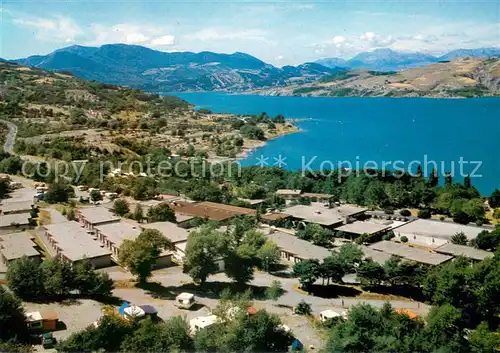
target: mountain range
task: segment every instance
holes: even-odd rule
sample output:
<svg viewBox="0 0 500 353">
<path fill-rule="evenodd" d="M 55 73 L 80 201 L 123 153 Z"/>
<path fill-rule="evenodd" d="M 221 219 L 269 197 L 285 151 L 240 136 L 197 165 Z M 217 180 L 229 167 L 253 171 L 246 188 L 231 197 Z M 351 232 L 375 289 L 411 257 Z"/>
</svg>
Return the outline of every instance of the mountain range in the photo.
<svg viewBox="0 0 500 353">
<path fill-rule="evenodd" d="M 452 51 L 439 58 L 420 53 L 402 53 L 387 49 L 382 49 L 361 53 L 348 60 L 338 58 L 322 59 L 316 62 L 292 66 L 276 67 L 248 54 L 238 52 L 231 54 L 222 54 L 211 52 L 174 52 L 170 53 L 153 50 L 142 46 L 121 44 L 108 44 L 100 47 L 72 46 L 56 50 L 48 55 L 37 55 L 10 61 L 18 64 L 56 71 L 70 71 L 73 75 L 86 79 L 160 92 L 191 91 L 212 91 L 217 90 L 239 92 L 301 84 L 306 84 L 348 69 L 366 69 L 382 71 L 394 71 L 426 65 L 463 56 L 493 57 L 500 56 L 500 48 L 463 49 Z"/>
<path fill-rule="evenodd" d="M 340 58 L 326 58 L 315 61 L 317 63 L 329 67 L 339 67 L 353 69 L 364 69 L 384 71 L 398 71 L 445 61 L 449 61 L 462 57 L 489 58 L 500 57 L 500 48 L 457 49 L 438 57 L 418 52 L 400 52 L 385 48 L 361 53 L 348 60 Z"/>
<path fill-rule="evenodd" d="M 307 63 L 297 66 L 275 67 L 245 53 L 221 54 L 210 52 L 179 52 L 167 53 L 140 46 L 120 44 L 113 44 L 94 47 L 72 46 L 57 50 L 45 56 L 38 55 L 12 61 L 18 64 L 52 70 L 69 71 L 76 76 L 90 80 L 95 80 L 111 84 L 125 85 L 148 90 L 168 92 L 179 91 L 202 91 L 221 90 L 242 91 L 260 88 L 286 85 L 289 80 L 296 82 L 308 82 L 336 72 L 338 68 L 331 68 L 315 63 Z"/>
</svg>

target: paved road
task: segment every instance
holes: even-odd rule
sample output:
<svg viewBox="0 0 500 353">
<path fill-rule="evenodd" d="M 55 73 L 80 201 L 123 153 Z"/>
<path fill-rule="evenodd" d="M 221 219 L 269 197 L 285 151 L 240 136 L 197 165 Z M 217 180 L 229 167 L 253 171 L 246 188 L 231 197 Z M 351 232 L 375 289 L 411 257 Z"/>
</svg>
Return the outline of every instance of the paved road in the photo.
<svg viewBox="0 0 500 353">
<path fill-rule="evenodd" d="M 14 154 L 13 148 L 14 146 L 15 140 L 17 133 L 18 130 L 16 125 L 8 121 L 1 119 L 0 118 L 0 122 L 1 122 L 7 125 L 8 129 L 9 130 L 3 147 L 5 152 L 10 154 Z"/>
</svg>

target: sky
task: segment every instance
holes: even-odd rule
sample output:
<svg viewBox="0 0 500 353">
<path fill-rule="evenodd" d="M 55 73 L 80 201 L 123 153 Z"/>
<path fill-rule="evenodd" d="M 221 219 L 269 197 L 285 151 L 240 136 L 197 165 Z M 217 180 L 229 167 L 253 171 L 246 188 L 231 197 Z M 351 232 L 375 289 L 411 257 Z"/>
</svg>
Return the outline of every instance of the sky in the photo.
<svg viewBox="0 0 500 353">
<path fill-rule="evenodd" d="M 370 1 L 366 0 L 270 1 L 220 0 L 216 1 L 166 0 L 61 0 L 57 1 L 33 0 L 0 0 L 0 58 L 12 59 L 37 54 L 46 54 L 56 49 L 74 44 L 93 46 L 115 43 L 136 44 L 167 52 L 182 51 L 211 51 L 224 53 L 245 52 L 277 66 L 293 65 L 328 57 L 350 58 L 360 52 L 383 48 L 412 52 L 418 51 L 436 55 L 460 48 L 500 47 L 500 0 L 438 0 Z"/>
</svg>

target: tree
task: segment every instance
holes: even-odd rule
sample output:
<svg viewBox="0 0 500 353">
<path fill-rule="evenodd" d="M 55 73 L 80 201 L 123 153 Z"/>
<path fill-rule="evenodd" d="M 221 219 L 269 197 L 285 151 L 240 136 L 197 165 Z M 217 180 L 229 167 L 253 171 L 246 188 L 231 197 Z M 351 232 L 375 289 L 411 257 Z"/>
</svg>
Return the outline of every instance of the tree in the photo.
<svg viewBox="0 0 500 353">
<path fill-rule="evenodd" d="M 275 243 L 270 240 L 266 240 L 264 244 L 257 250 L 257 255 L 256 255 L 259 260 L 258 267 L 263 270 L 268 272 L 272 270 L 279 264 L 280 260 L 280 251 L 279 247 Z"/>
<path fill-rule="evenodd" d="M 7 279 L 9 288 L 20 298 L 26 300 L 31 300 L 43 298 L 46 294 L 44 284 L 44 277 L 40 267 L 40 262 L 37 260 L 23 256 L 23 257 L 10 263 L 7 270 Z"/>
<path fill-rule="evenodd" d="M 203 285 L 206 281 L 209 275 L 217 273 L 219 267 L 217 263 L 227 252 L 227 239 L 224 234 L 208 225 L 190 233 L 188 239 L 186 247 L 186 254 L 183 265 L 183 271 L 188 274 L 194 281 Z"/>
<path fill-rule="evenodd" d="M 93 203 L 98 203 L 96 202 L 102 200 L 101 192 L 98 190 L 95 189 L 90 192 L 90 198 Z"/>
<path fill-rule="evenodd" d="M 369 258 L 361 263 L 361 264 L 357 269 L 357 276 L 363 285 L 380 285 L 383 280 L 384 280 L 385 276 L 385 272 L 383 266 Z"/>
<path fill-rule="evenodd" d="M 235 248 L 228 252 L 224 259 L 225 265 L 224 270 L 226 275 L 241 285 L 250 281 L 253 279 L 254 275 L 253 276 L 254 271 L 253 267 L 256 263 L 255 258 L 255 251 L 253 247 L 248 244 L 242 243 Z"/>
<path fill-rule="evenodd" d="M 120 216 L 123 216 L 130 212 L 130 208 L 128 203 L 126 200 L 122 199 L 118 199 L 114 201 L 113 208 L 114 213 Z"/>
<path fill-rule="evenodd" d="M 345 274 L 345 265 L 338 254 L 333 254 L 330 256 L 326 257 L 320 265 L 319 270 L 319 274 L 323 279 L 327 279 L 327 284 L 329 284 L 331 279 L 334 283 L 338 283 L 342 282 L 342 278 Z"/>
<path fill-rule="evenodd" d="M 46 259 L 41 265 L 41 271 L 43 278 L 43 282 L 46 294 L 50 296 L 58 296 L 63 297 L 68 295 L 75 286 L 74 279 L 74 272 L 70 263 L 59 259 Z"/>
<path fill-rule="evenodd" d="M 340 247 L 338 255 L 340 260 L 343 265 L 344 271 L 346 274 L 350 273 L 354 273 L 356 268 L 362 261 L 364 254 L 360 247 L 358 245 L 350 243 L 346 243 Z"/>
<path fill-rule="evenodd" d="M 401 236 L 400 239 L 402 243 L 407 243 L 409 239 L 408 238 L 407 236 Z"/>
<path fill-rule="evenodd" d="M 490 197 L 488 198 L 489 206 L 492 208 L 496 208 L 500 207 L 500 189 L 495 189 L 492 193 Z"/>
<path fill-rule="evenodd" d="M 494 353 L 498 352 L 498 347 L 500 347 L 500 335 L 496 332 L 490 332 L 487 322 L 482 322 L 472 331 L 468 337 L 471 347 L 471 352 L 476 353 Z"/>
<path fill-rule="evenodd" d="M 282 287 L 282 283 L 280 281 L 274 280 L 273 280 L 271 284 L 266 290 L 266 298 L 269 299 L 276 301 L 277 299 L 283 295 L 284 291 Z"/>
<path fill-rule="evenodd" d="M 297 236 L 302 239 L 306 240 L 311 241 L 316 245 L 323 246 L 330 245 L 330 242 L 333 237 L 333 233 L 330 230 L 326 229 L 319 225 L 314 223 L 308 223 L 304 229 L 297 232 Z"/>
<path fill-rule="evenodd" d="M 89 260 L 85 259 L 76 264 L 74 267 L 74 276 L 75 288 L 79 290 L 80 294 L 84 296 L 99 297 L 107 297 L 111 296 L 114 285 L 113 281 L 107 273 L 96 272 Z"/>
<path fill-rule="evenodd" d="M 144 215 L 142 207 L 140 203 L 138 203 L 135 208 L 134 214 L 133 215 L 133 219 L 140 223 L 144 219 Z"/>
<path fill-rule="evenodd" d="M 45 192 L 44 201 L 52 204 L 55 203 L 60 203 L 67 202 L 71 193 L 73 193 L 73 189 L 69 185 L 59 182 L 55 182 L 50 184 L 46 193 Z"/>
<path fill-rule="evenodd" d="M 445 304 L 441 306 L 434 306 L 431 310 L 427 317 L 427 324 L 425 328 L 425 342 L 424 346 L 427 346 L 427 351 L 435 351 L 437 347 L 441 347 L 441 351 L 454 352 L 468 352 L 466 348 L 468 345 L 465 336 L 464 325 L 465 323 L 462 317 L 462 312 L 458 309 L 448 304 Z"/>
<path fill-rule="evenodd" d="M 3 287 L 0 285 L 0 342 L 10 340 L 24 341 L 28 338 L 28 334 L 24 310 L 21 302 Z"/>
<path fill-rule="evenodd" d="M 126 239 L 120 247 L 119 258 L 119 262 L 124 266 L 129 269 L 132 274 L 136 275 L 140 283 L 145 283 L 148 277 L 150 277 L 153 269 L 162 251 L 165 250 L 172 249 L 173 246 L 170 240 L 162 235 L 158 230 L 152 229 L 146 229 L 141 232 L 135 240 Z"/>
<path fill-rule="evenodd" d="M 134 329 L 133 323 L 123 319 L 117 315 L 105 315 L 99 320 L 99 324 L 96 328 L 92 325 L 81 331 L 71 334 L 67 339 L 60 342 L 56 345 L 56 350 L 59 352 L 75 353 L 80 352 L 116 352 L 120 351 L 120 346 L 123 341 L 133 333 Z"/>
<path fill-rule="evenodd" d="M 293 268 L 293 272 L 296 277 L 299 277 L 299 281 L 301 285 L 301 287 L 308 292 L 313 283 L 314 284 L 320 273 L 320 262 L 316 259 L 307 259 L 294 264 Z"/>
<path fill-rule="evenodd" d="M 230 303 L 232 308 L 237 307 L 237 309 L 230 320 L 220 320 L 209 328 L 200 330 L 194 335 L 195 350 L 198 352 L 256 352 L 286 352 L 289 346 L 292 342 L 292 337 L 290 333 L 285 332 L 278 317 L 263 310 L 258 311 L 252 315 L 247 314 L 244 306 L 234 303 Z M 215 312 L 219 312 L 223 310 L 215 310 Z"/>
<path fill-rule="evenodd" d="M 417 216 L 418 218 L 427 219 L 431 218 L 431 213 L 429 209 L 422 209 L 418 211 Z"/>
<path fill-rule="evenodd" d="M 295 313 L 299 315 L 304 315 L 308 316 L 312 314 L 312 312 L 311 305 L 303 300 L 302 300 L 296 305 L 295 309 Z"/>
<path fill-rule="evenodd" d="M 456 232 L 451 238 L 451 243 L 459 245 L 467 245 L 468 241 L 468 239 L 466 235 L 462 232 Z"/>
<path fill-rule="evenodd" d="M 166 221 L 175 223 L 176 221 L 175 213 L 170 207 L 167 203 L 162 203 L 158 205 L 150 208 L 148 212 L 148 221 L 151 222 L 164 222 Z"/>
<path fill-rule="evenodd" d="M 155 323 L 149 318 L 141 322 L 138 329 L 134 331 L 132 335 L 126 336 L 120 347 L 120 351 L 125 352 L 152 352 L 191 351 L 193 347 L 193 341 L 189 334 L 189 328 L 187 323 L 182 317 L 175 316 L 162 323 Z"/>
<path fill-rule="evenodd" d="M 488 250 L 495 251 L 498 247 L 500 243 L 500 226 L 496 226 L 495 230 L 491 231 L 484 230 L 479 233 L 475 240 L 475 247 L 484 250 Z"/>
</svg>

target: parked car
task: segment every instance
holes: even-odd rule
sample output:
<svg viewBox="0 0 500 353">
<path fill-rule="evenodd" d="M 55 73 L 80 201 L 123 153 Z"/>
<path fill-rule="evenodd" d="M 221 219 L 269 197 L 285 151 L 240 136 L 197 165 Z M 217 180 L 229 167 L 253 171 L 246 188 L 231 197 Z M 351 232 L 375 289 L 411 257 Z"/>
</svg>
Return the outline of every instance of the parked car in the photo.
<svg viewBox="0 0 500 353">
<path fill-rule="evenodd" d="M 49 348 L 53 348 L 56 342 L 56 339 L 54 338 L 52 333 L 46 333 L 42 335 L 41 334 L 42 346 L 43 348 L 47 349 Z"/>
</svg>

